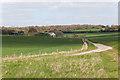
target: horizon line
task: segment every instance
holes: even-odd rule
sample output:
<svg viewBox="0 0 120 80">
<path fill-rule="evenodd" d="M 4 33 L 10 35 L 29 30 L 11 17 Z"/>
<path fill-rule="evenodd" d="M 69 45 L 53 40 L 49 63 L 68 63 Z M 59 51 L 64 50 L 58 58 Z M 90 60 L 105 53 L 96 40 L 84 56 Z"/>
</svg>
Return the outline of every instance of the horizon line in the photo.
<svg viewBox="0 0 120 80">
<path fill-rule="evenodd" d="M 110 26 L 115 25 L 119 25 L 117 24 L 51 24 L 47 25 L 33 25 L 21 26 L 7 26 L 1 25 L 0 27 L 26 27 L 33 26 L 37 26 L 39 27 L 42 26 L 40 27 L 45 26 L 56 26 L 69 25 L 101 25 L 108 26 L 106 25 Z"/>
</svg>

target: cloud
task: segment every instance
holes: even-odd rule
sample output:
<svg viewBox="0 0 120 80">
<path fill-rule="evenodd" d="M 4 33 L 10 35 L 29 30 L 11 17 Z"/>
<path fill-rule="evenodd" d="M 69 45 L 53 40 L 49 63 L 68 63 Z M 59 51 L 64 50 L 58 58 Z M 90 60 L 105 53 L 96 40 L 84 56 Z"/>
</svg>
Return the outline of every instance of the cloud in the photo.
<svg viewBox="0 0 120 80">
<path fill-rule="evenodd" d="M 64 8 L 69 7 L 73 8 L 86 7 L 93 8 L 94 7 L 98 8 L 109 7 L 107 8 L 116 7 L 117 8 L 118 7 L 118 3 L 114 2 L 107 2 L 109 3 L 103 2 L 98 2 L 100 3 L 96 2 L 59 2 L 51 5 L 54 5 L 50 7 L 51 10 L 55 10 L 59 8 Z M 57 5 L 56 6 L 56 4 L 57 4 Z M 67 4 L 67 5 L 66 6 L 66 4 Z M 111 4 L 111 5 L 110 6 L 110 4 Z"/>
<path fill-rule="evenodd" d="M 27 2 L 22 2 L 20 3 L 5 3 L 3 6 L 3 25 L 11 26 L 19 26 L 36 25 L 42 25 L 59 24 L 67 24 L 78 23 L 82 24 L 84 23 L 101 24 L 117 24 L 117 3 L 115 2 L 77 2 L 79 3 L 73 2 L 33 2 L 25 3 Z"/>
</svg>

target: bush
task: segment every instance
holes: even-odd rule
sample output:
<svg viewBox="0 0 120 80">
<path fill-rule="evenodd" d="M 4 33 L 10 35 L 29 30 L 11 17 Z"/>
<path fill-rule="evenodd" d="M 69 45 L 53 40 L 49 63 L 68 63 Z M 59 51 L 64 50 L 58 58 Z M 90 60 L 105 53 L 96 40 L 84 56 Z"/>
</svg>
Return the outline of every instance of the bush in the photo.
<svg viewBox="0 0 120 80">
<path fill-rule="evenodd" d="M 36 32 L 38 31 L 34 28 L 30 28 L 28 32 Z"/>
<path fill-rule="evenodd" d="M 50 34 L 44 33 L 38 33 L 40 34 L 35 34 L 35 36 L 41 36 L 46 37 L 50 37 Z"/>
<path fill-rule="evenodd" d="M 24 35 L 29 36 L 39 36 L 46 37 L 50 37 L 50 34 L 45 33 L 33 34 L 32 34 L 29 33 Z"/>
</svg>

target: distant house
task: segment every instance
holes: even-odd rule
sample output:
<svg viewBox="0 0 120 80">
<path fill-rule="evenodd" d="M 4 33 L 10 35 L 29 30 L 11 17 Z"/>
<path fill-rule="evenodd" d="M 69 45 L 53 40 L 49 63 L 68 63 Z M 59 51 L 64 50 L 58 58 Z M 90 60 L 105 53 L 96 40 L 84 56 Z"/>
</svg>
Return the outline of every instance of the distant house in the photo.
<svg viewBox="0 0 120 80">
<path fill-rule="evenodd" d="M 64 33 L 62 31 L 54 30 L 55 31 L 51 31 L 48 33 L 52 33 L 56 36 L 54 37 L 64 37 Z"/>
<path fill-rule="evenodd" d="M 48 35 L 49 33 L 51 37 L 56 37 L 56 34 L 53 32 L 49 32 Z"/>
</svg>

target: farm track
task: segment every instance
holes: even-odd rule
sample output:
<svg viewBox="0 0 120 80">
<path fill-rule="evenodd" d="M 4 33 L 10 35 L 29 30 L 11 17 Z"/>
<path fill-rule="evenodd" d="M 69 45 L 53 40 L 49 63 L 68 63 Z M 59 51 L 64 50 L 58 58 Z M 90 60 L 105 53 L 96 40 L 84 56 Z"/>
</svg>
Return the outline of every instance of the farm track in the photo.
<svg viewBox="0 0 120 80">
<path fill-rule="evenodd" d="M 71 56 L 80 55 L 92 53 L 105 51 L 111 49 L 112 49 L 112 47 L 101 44 L 95 43 L 92 42 L 87 39 L 84 40 L 87 41 L 87 42 L 92 44 L 98 48 L 98 49 L 88 51 L 79 53 L 68 55 L 65 56 Z"/>
<path fill-rule="evenodd" d="M 72 51 L 66 51 L 68 52 L 64 51 L 60 52 L 62 53 L 70 53 L 74 52 L 83 51 L 81 50 L 84 49 L 82 50 L 86 50 L 87 47 L 86 42 L 90 43 L 91 44 L 92 44 L 98 48 L 98 49 L 87 51 L 79 53 L 67 55 L 61 55 L 64 56 L 71 56 L 80 55 L 92 53 L 105 51 L 111 49 L 112 49 L 112 47 L 101 44 L 95 43 L 92 42 L 87 39 L 83 40 L 84 44 L 83 43 L 83 48 L 81 48 L 83 49 Z M 10 57 L 4 58 L 2 59 L 4 60 L 12 60 L 20 58 L 25 58 L 36 57 L 44 55 L 51 55 L 56 54 L 60 54 L 60 53 L 59 51 L 58 53 L 48 54 L 34 55 L 24 56 L 14 57 L 8 58 Z M 35 58 L 37 60 L 48 58 L 51 58 L 53 56 L 51 56 L 47 57 Z M 55 57 L 59 57 L 61 56 L 57 56 Z"/>
</svg>

